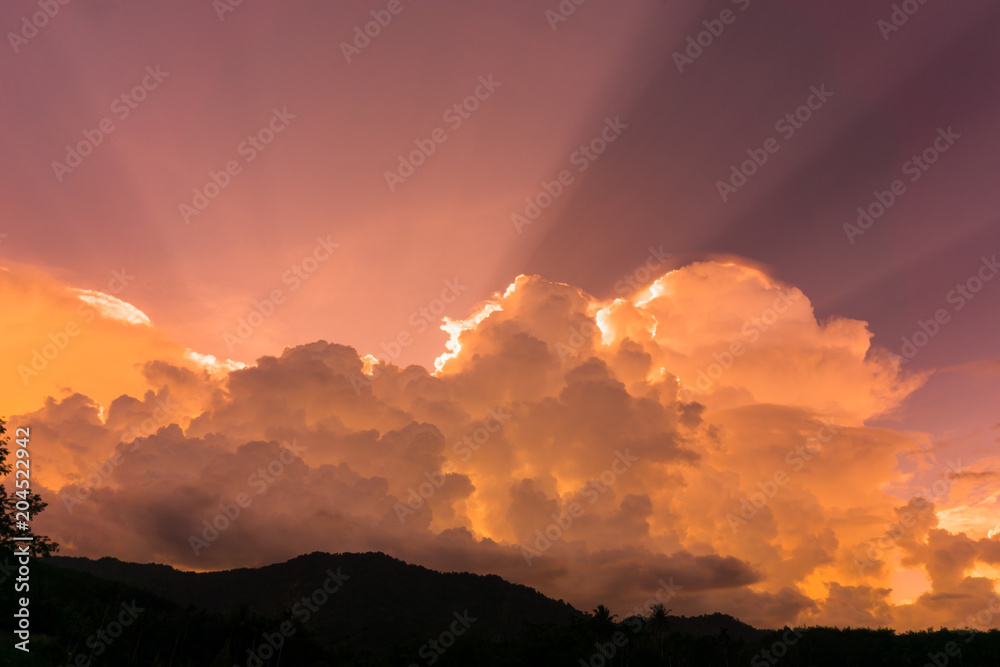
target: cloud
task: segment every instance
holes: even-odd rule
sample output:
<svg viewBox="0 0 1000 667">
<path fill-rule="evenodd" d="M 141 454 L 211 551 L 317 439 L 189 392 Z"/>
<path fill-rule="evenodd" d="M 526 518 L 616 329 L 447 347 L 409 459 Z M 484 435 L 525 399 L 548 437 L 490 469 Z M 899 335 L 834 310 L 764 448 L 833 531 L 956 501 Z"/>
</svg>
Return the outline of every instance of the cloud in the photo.
<svg viewBox="0 0 1000 667">
<path fill-rule="evenodd" d="M 0 389 L 0 402 L 10 414 L 36 409 L 48 396 L 63 397 L 77 392 L 88 396 L 105 406 L 121 394 L 141 395 L 149 386 L 142 369 L 151 361 L 160 361 L 191 370 L 215 370 L 219 363 L 194 356 L 155 325 L 140 309 L 124 300 L 135 277 L 123 270 L 110 272 L 108 284 L 100 290 L 85 290 L 70 287 L 32 267 L 13 265 L 0 268 L 0 301 L 3 305 L 4 334 L 0 338 L 0 357 L 7 361 Z"/>
<path fill-rule="evenodd" d="M 81 290 L 77 289 L 72 292 L 78 295 L 79 300 L 93 307 L 98 315 L 106 319 L 118 320 L 136 325 L 151 326 L 151 322 L 147 315 L 130 304 L 105 293 L 92 290 Z"/>
<path fill-rule="evenodd" d="M 738 263 L 703 262 L 676 269 L 630 297 L 603 302 L 570 285 L 524 275 L 463 321 L 445 322 L 452 340 L 435 373 L 417 365 L 401 368 L 324 341 L 288 348 L 247 368 L 201 367 L 182 354 L 159 358 L 155 345 L 138 371 L 143 387 L 106 402 L 78 392 L 47 400 L 42 408 L 12 420 L 35 428 L 39 460 L 51 472 L 40 478 L 50 505 L 38 526 L 64 544 L 66 553 L 165 562 L 195 570 L 260 565 L 310 551 L 379 550 L 430 567 L 498 574 L 588 609 L 601 602 L 624 614 L 643 604 L 669 579 L 682 588 L 670 604 L 676 613 L 729 612 L 760 626 L 799 622 L 910 627 L 959 623 L 986 603 L 994 581 L 984 574 L 1000 560 L 996 538 L 951 531 L 938 523 L 941 511 L 961 511 L 951 494 L 990 477 L 956 474 L 940 498 L 898 500 L 899 462 L 917 449 L 915 436 L 864 424 L 891 411 L 925 379 L 902 371 L 897 361 L 872 345 L 864 322 L 835 318 L 819 323 L 805 294 Z M 899 567 L 926 572 L 929 589 L 912 591 L 907 604 L 893 602 L 890 579 Z"/>
</svg>

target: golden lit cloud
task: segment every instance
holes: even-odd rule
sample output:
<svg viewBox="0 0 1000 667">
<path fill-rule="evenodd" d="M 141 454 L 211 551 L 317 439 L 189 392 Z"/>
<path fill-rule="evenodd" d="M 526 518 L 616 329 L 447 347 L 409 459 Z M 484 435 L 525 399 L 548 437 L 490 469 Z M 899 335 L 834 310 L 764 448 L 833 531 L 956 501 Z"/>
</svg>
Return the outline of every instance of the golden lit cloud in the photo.
<svg viewBox="0 0 1000 667">
<path fill-rule="evenodd" d="M 111 339 L 76 340 L 82 352 L 105 358 L 126 349 L 134 378 L 112 364 L 102 384 L 88 384 L 87 366 L 67 366 L 52 375 L 79 393 L 55 392 L 12 421 L 33 425 L 43 464 L 60 471 L 42 478 L 50 504 L 43 526 L 73 553 L 167 562 L 194 570 L 267 563 L 308 551 L 379 550 L 432 567 L 497 573 L 588 609 L 602 602 L 622 613 L 645 601 L 668 576 L 685 588 L 671 604 L 677 613 L 729 612 L 755 624 L 814 623 L 923 627 L 927 623 L 960 625 L 988 601 L 1000 559 L 1000 541 L 985 518 L 997 505 L 989 470 L 942 470 L 937 495 L 900 499 L 900 461 L 923 449 L 921 436 L 866 425 L 866 421 L 892 410 L 925 380 L 872 346 L 866 323 L 838 317 L 819 322 L 806 294 L 739 263 L 701 262 L 670 271 L 634 295 L 602 301 L 571 285 L 523 275 L 464 320 L 444 321 L 450 340 L 433 373 L 417 365 L 402 368 L 325 341 L 290 348 L 245 368 L 179 349 L 149 325 L 98 314 L 92 323 Z M 211 521 L 244 492 L 253 502 L 213 538 Z M 60 313 L 59 290 L 49 284 L 47 308 Z M 945 465 L 923 451 L 925 469 Z M 48 321 L 21 348 L 44 335 Z"/>
<path fill-rule="evenodd" d="M 101 318 L 117 320 L 137 325 L 151 326 L 151 321 L 143 312 L 133 306 L 110 295 L 92 290 L 75 289 L 70 292 L 77 294 L 80 301 L 90 305 Z"/>
<path fill-rule="evenodd" d="M 0 402 L 9 415 L 38 408 L 48 396 L 60 398 L 80 392 L 106 407 L 121 394 L 142 395 L 150 387 L 143 370 L 149 361 L 161 360 L 182 368 L 232 370 L 237 366 L 194 354 L 175 342 L 138 308 L 117 296 L 99 291 L 72 288 L 31 267 L 0 268 L 0 300 L 4 305 L 3 334 L 0 338 L 0 356 L 7 361 L 5 380 L 0 385 Z M 124 296 L 128 277 L 121 280 L 113 277 L 109 284 Z"/>
</svg>

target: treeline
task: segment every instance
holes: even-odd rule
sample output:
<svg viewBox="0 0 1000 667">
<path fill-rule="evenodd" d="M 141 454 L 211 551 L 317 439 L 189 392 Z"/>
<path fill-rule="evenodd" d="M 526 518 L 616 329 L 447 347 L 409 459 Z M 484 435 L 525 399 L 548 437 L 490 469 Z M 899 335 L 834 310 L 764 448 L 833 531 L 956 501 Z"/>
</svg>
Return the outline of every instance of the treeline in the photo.
<svg viewBox="0 0 1000 667">
<path fill-rule="evenodd" d="M 497 639 L 495 627 L 460 617 L 428 636 L 418 636 L 391 617 L 380 617 L 386 601 L 372 598 L 356 615 L 371 618 L 367 633 L 341 632 L 326 625 L 319 634 L 314 623 L 301 624 L 289 614 L 269 618 L 244 608 L 226 613 L 211 613 L 190 605 L 185 608 L 134 587 L 48 564 L 45 559 L 32 560 L 29 591 L 31 628 L 30 655 L 14 649 L 13 620 L 15 574 L 4 568 L 14 561 L 10 553 L 0 553 L 0 618 L 0 665 L 57 666 L 229 667 L 236 665 L 255 667 L 332 667 L 336 665 L 427 667 L 587 666 L 756 667 L 779 665 L 826 667 L 922 666 L 1000 667 L 1000 631 L 980 632 L 941 630 L 900 634 L 888 629 L 856 629 L 806 628 L 759 631 L 748 627 L 718 628 L 722 615 L 692 619 L 671 616 L 663 609 L 617 621 L 602 607 L 567 623 L 529 626 L 517 638 Z M 408 592 L 402 587 L 393 593 L 406 601 Z M 482 606 L 469 599 L 470 608 Z"/>
<path fill-rule="evenodd" d="M 669 665 L 673 667 L 763 667 L 786 665 L 800 667 L 945 667 L 949 665 L 965 667 L 1000 667 L 1000 631 L 978 632 L 944 630 L 901 633 L 888 629 L 840 629 L 820 627 L 766 631 L 760 639 L 730 638 L 725 631 L 697 636 L 670 631 L 654 632 L 649 617 L 630 618 L 602 629 L 595 628 L 595 620 L 593 616 L 569 626 L 531 629 L 521 640 L 501 644 L 485 641 L 471 641 L 463 645 L 458 644 L 435 664 L 443 667 L 462 666 L 500 667 L 508 665 L 594 667 L 632 666 L 639 667 Z"/>
<path fill-rule="evenodd" d="M 9 573 L 10 564 L 17 562 L 9 551 L 0 552 L 0 611 L 0 666 L 76 667 L 132 665 L 146 667 L 228 667 L 245 664 L 248 650 L 257 647 L 266 633 L 274 630 L 274 620 L 244 610 L 226 615 L 209 613 L 193 607 L 184 608 L 143 591 L 86 574 L 54 567 L 42 559 L 31 559 L 28 592 L 14 592 L 15 573 Z M 284 644 L 282 665 L 335 665 L 326 651 L 319 647 L 303 627 Z M 16 601 L 15 596 L 28 596 L 30 601 L 30 653 L 14 649 L 13 617 Z"/>
</svg>

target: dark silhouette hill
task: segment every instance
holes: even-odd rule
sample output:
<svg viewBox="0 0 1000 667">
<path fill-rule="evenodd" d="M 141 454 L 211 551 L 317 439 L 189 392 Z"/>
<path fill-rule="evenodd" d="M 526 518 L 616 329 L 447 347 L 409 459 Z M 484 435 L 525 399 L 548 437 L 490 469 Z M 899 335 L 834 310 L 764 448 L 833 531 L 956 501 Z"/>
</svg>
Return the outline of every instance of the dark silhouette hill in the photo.
<svg viewBox="0 0 1000 667">
<path fill-rule="evenodd" d="M 553 601 L 529 587 L 510 583 L 498 576 L 463 573 L 441 573 L 376 552 L 329 554 L 316 552 L 281 563 L 261 567 L 202 573 L 180 571 L 166 565 L 130 563 L 107 557 L 98 560 L 59 556 L 48 559 L 53 565 L 90 574 L 145 590 L 183 606 L 192 605 L 209 611 L 227 613 L 244 607 L 266 616 L 278 616 L 324 582 L 327 570 L 340 571 L 351 579 L 337 594 L 339 604 L 329 603 L 333 609 L 345 606 L 352 610 L 343 627 L 365 626 L 368 616 L 398 619 L 406 625 L 418 619 L 437 619 L 447 624 L 453 612 L 468 609 L 473 599 L 483 615 L 476 624 L 491 628 L 490 638 L 501 639 L 519 635 L 525 625 L 566 624 L 581 618 L 584 614 L 563 601 Z M 767 633 L 723 613 L 693 617 L 671 616 L 671 629 L 692 636 L 715 636 L 724 628 L 732 638 L 757 639 Z"/>
<path fill-rule="evenodd" d="M 380 643 L 386 640 L 385 621 L 391 622 L 391 637 L 432 639 L 450 627 L 456 614 L 474 617 L 470 634 L 497 642 L 519 637 L 527 626 L 568 625 L 584 615 L 565 602 L 552 600 L 529 587 L 508 582 L 498 576 L 464 573 L 442 573 L 404 562 L 381 553 L 350 553 L 332 554 L 316 552 L 273 565 L 202 573 L 181 571 L 165 565 L 129 563 L 106 557 L 98 560 L 57 556 L 48 559 L 53 566 L 83 572 L 140 589 L 185 607 L 190 606 L 225 615 L 243 608 L 269 618 L 288 613 L 308 620 L 304 623 L 322 644 L 333 645 L 346 636 L 353 641 Z M 343 575 L 336 593 L 319 593 L 317 599 L 328 598 L 320 605 L 314 599 L 315 613 L 302 601 L 325 587 L 334 588 L 339 581 L 330 575 Z"/>
<path fill-rule="evenodd" d="M 278 667 L 383 666 L 476 667 L 628 664 L 637 667 L 669 664 L 729 667 L 741 664 L 882 667 L 889 665 L 956 664 L 965 667 L 1000 666 L 1000 631 L 936 630 L 898 634 L 890 629 L 810 628 L 759 630 L 724 614 L 687 617 L 669 615 L 666 625 L 653 623 L 651 616 L 614 620 L 586 613 L 496 576 L 437 572 L 376 553 L 348 554 L 314 553 L 265 567 L 202 573 L 184 572 L 162 565 L 60 557 L 34 559 L 31 564 L 31 654 L 14 650 L 14 634 L 0 627 L 0 665 L 35 667 L 58 665 L 149 665 L 153 667 Z M 15 604 L 12 586 L 0 586 L 0 615 L 11 618 Z M 118 627 L 126 609 L 138 609 L 137 617 Z M 13 563 L 13 555 L 0 549 L 0 567 Z M 302 603 L 311 598 L 312 612 Z"/>
<path fill-rule="evenodd" d="M 16 650 L 12 624 L 0 628 L 0 665 L 22 667 L 122 665 L 185 666 L 205 665 L 227 667 L 243 657 L 248 647 L 258 646 L 263 633 L 273 628 L 273 620 L 245 611 L 228 615 L 210 613 L 195 607 L 184 608 L 146 590 L 79 571 L 53 566 L 51 559 L 43 558 L 30 562 L 30 589 L 15 593 L 8 577 L 0 588 L 0 614 L 7 618 L 13 617 L 16 596 L 28 595 L 30 599 L 30 652 Z M 303 631 L 288 639 L 283 648 L 285 663 L 320 667 L 330 654 Z M 10 551 L 0 549 L 0 572 L 18 561 Z"/>
</svg>

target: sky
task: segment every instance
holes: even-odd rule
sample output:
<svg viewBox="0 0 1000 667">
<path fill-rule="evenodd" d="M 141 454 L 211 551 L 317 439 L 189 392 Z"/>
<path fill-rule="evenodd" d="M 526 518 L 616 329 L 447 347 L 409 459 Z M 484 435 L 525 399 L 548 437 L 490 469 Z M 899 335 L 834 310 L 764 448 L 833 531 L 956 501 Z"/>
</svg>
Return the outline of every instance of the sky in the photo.
<svg viewBox="0 0 1000 667">
<path fill-rule="evenodd" d="M 641 607 L 671 578 L 679 587 L 675 613 L 728 612 L 757 625 L 969 625 L 990 604 L 1000 572 L 998 281 L 998 18 L 997 4 L 724 2 L 382 2 L 298 3 L 77 0 L 58 6 L 19 1 L 0 7 L 9 49 L 0 59 L 2 136 L 0 159 L 0 414 L 33 431 L 34 482 L 50 506 L 37 522 L 70 555 L 105 556 L 205 570 L 272 563 L 309 551 L 377 550 L 436 569 L 495 573 L 586 609 L 605 603 L 620 615 Z M 241 513 L 210 541 L 212 520 L 236 506 Z"/>
</svg>

